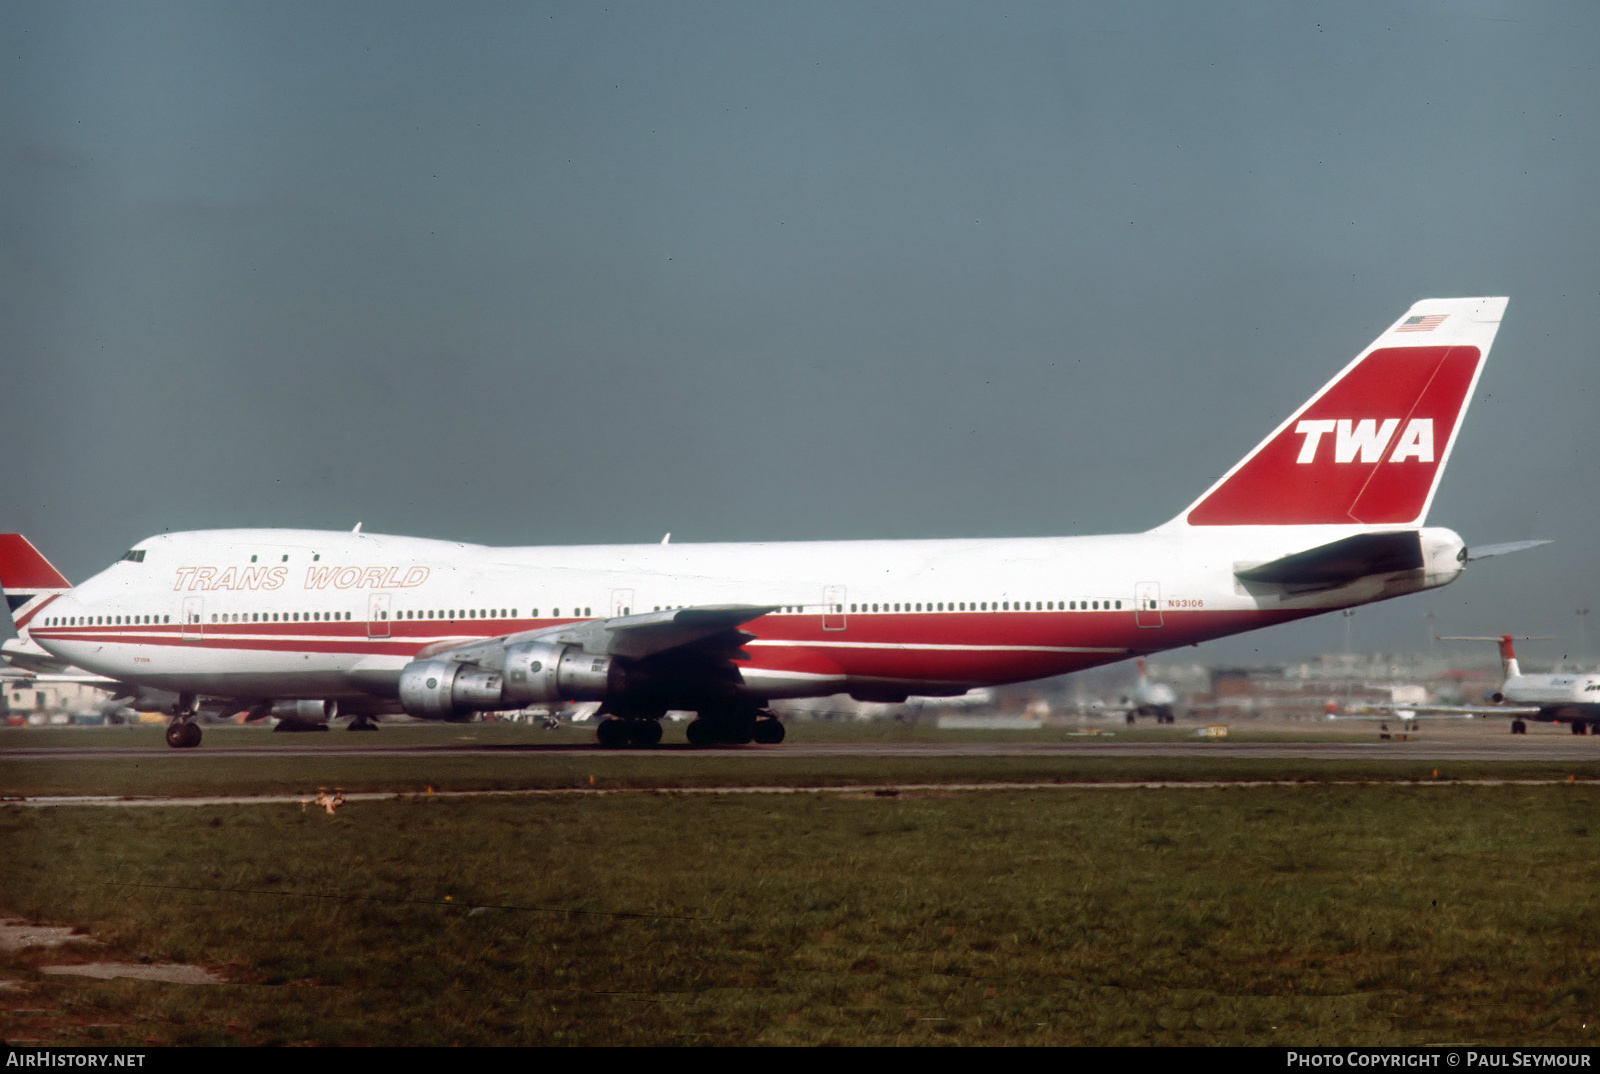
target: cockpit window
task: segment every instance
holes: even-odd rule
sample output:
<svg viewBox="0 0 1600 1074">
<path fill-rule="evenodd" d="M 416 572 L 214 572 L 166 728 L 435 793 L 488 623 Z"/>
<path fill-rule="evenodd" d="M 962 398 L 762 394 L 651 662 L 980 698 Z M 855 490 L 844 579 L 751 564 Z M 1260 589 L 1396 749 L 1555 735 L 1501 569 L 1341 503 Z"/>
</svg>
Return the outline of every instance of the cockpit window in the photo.
<svg viewBox="0 0 1600 1074">
<path fill-rule="evenodd" d="M 134 549 L 127 552 L 121 559 L 121 561 L 138 562 L 143 562 L 145 557 L 145 550 Z"/>
</svg>

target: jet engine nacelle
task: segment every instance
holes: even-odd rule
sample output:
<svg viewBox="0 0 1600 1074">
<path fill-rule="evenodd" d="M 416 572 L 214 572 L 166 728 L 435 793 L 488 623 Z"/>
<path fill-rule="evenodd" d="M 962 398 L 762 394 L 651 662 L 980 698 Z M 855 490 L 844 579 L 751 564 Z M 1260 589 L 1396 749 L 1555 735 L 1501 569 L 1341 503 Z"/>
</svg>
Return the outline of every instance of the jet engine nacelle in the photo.
<svg viewBox="0 0 1600 1074">
<path fill-rule="evenodd" d="M 334 719 L 338 712 L 338 702 L 334 700 L 299 699 L 275 701 L 268 711 L 269 715 L 283 719 L 311 722 L 325 722 Z"/>
<path fill-rule="evenodd" d="M 598 700 L 623 691 L 622 665 L 609 656 L 592 654 L 570 645 L 539 641 L 526 641 L 507 647 L 504 660 L 505 695 L 507 700 L 521 704 L 567 700 Z"/>
<path fill-rule="evenodd" d="M 519 707 L 538 702 L 600 700 L 622 692 L 624 684 L 623 666 L 611 656 L 586 653 L 581 648 L 557 642 L 525 641 L 506 647 L 496 669 L 444 659 L 417 660 L 403 667 L 399 681 L 399 699 L 406 712 L 414 717 L 436 720 L 466 720 L 475 712 Z"/>
<path fill-rule="evenodd" d="M 476 711 L 501 708 L 502 680 L 498 672 L 449 660 L 432 659 L 411 662 L 402 669 L 399 681 L 399 700 L 408 714 L 421 719 L 458 721 L 468 719 Z"/>
</svg>

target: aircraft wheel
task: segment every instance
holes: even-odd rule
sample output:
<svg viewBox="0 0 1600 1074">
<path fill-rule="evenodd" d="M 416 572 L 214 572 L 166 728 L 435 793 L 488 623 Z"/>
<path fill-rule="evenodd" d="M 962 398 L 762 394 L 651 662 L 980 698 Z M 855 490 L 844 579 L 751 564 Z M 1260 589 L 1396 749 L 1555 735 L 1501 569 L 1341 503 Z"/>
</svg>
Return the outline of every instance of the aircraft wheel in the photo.
<svg viewBox="0 0 1600 1074">
<path fill-rule="evenodd" d="M 630 734 L 625 721 L 614 717 L 607 717 L 596 727 L 596 735 L 599 745 L 605 748 L 620 748 L 629 745 Z"/>
<path fill-rule="evenodd" d="M 689 743 L 695 746 L 707 746 L 716 744 L 719 740 L 714 726 L 709 720 L 698 718 L 691 722 L 686 729 L 686 736 Z"/>
<path fill-rule="evenodd" d="M 1515 735 L 1526 734 L 1526 724 L 1521 720 L 1514 720 L 1511 725 L 1511 733 Z"/>
<path fill-rule="evenodd" d="M 662 729 L 660 723 L 654 720 L 647 719 L 633 721 L 632 736 L 634 743 L 642 747 L 654 747 L 660 743 L 662 736 Z"/>
<path fill-rule="evenodd" d="M 1571 724 L 1571 733 L 1575 735 L 1583 735 L 1587 733 L 1587 724 L 1582 720 L 1574 719 Z"/>
<path fill-rule="evenodd" d="M 761 744 L 780 744 L 786 736 L 785 726 L 778 720 L 770 717 L 756 720 L 754 731 L 754 741 Z"/>
<path fill-rule="evenodd" d="M 168 745 L 173 748 L 192 748 L 198 746 L 203 735 L 199 726 L 187 720 L 170 722 L 165 731 L 165 738 Z"/>
</svg>

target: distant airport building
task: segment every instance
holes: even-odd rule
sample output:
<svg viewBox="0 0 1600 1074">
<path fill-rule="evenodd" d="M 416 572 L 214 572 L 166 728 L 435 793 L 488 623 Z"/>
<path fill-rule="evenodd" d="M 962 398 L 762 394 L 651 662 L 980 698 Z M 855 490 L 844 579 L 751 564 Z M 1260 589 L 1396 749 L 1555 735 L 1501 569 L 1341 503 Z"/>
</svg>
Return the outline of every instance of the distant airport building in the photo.
<svg viewBox="0 0 1600 1074">
<path fill-rule="evenodd" d="M 103 719 L 109 696 L 106 691 L 86 684 L 67 682 L 43 682 L 32 680 L 19 680 L 8 684 L 4 695 L 6 723 L 13 725 L 33 725 L 96 722 Z"/>
</svg>

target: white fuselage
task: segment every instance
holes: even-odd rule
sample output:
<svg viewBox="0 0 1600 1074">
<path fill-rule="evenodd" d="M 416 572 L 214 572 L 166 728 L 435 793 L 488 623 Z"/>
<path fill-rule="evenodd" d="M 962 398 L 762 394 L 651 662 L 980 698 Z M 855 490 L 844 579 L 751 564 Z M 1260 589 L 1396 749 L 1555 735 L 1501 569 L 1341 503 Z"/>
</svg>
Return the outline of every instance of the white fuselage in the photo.
<svg viewBox="0 0 1600 1074">
<path fill-rule="evenodd" d="M 1506 704 L 1555 708 L 1583 706 L 1600 711 L 1600 675 L 1552 674 L 1519 675 L 1506 678 L 1500 692 Z"/>
<path fill-rule="evenodd" d="M 1361 532 L 1370 526 L 1240 526 L 1174 527 L 1133 535 L 1064 538 L 639 545 L 499 548 L 399 536 L 273 529 L 206 531 L 153 536 L 105 571 L 51 601 L 30 620 L 32 640 L 70 664 L 131 683 L 200 695 L 246 700 L 382 697 L 385 683 L 420 653 L 445 643 L 669 608 L 736 604 L 774 607 L 742 628 L 752 636 L 737 664 L 748 697 L 937 695 L 1057 674 L 1445 584 L 1460 573 L 1462 541 L 1447 529 L 1423 528 L 1424 566 L 1307 592 L 1241 582 L 1233 572 Z"/>
</svg>

